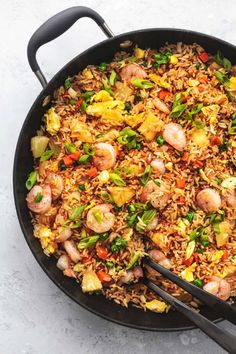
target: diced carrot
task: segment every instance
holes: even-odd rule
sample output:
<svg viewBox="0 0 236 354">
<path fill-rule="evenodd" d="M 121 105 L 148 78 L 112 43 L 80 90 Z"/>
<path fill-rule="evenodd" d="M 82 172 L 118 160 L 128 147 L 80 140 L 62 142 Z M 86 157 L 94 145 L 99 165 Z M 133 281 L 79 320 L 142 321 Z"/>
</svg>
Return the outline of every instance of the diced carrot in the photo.
<svg viewBox="0 0 236 354">
<path fill-rule="evenodd" d="M 181 161 L 186 162 L 190 161 L 189 160 L 189 155 L 186 151 L 181 158 Z"/>
<path fill-rule="evenodd" d="M 169 94 L 170 96 L 170 92 L 166 90 L 162 90 L 158 93 L 158 97 L 162 100 L 166 100 L 165 99 Z"/>
<path fill-rule="evenodd" d="M 197 160 L 193 163 L 198 167 L 203 167 L 204 163 L 202 161 L 198 160 Z"/>
<path fill-rule="evenodd" d="M 222 254 L 221 260 L 223 260 L 223 261 L 228 259 L 229 254 L 227 249 L 226 251 L 225 249 L 223 256 Z"/>
<path fill-rule="evenodd" d="M 198 79 L 201 84 L 204 84 L 208 83 L 208 77 L 205 75 L 201 75 L 200 77 L 200 74 Z"/>
<path fill-rule="evenodd" d="M 178 198 L 178 204 L 180 205 L 184 205 L 185 203 L 185 197 L 181 196 Z"/>
<path fill-rule="evenodd" d="M 222 144 L 221 138 L 218 136 L 214 136 L 211 140 L 211 145 L 217 145 L 217 146 Z"/>
<path fill-rule="evenodd" d="M 78 99 L 76 103 L 79 108 L 83 102 L 82 98 L 81 98 L 79 99 Z"/>
<path fill-rule="evenodd" d="M 184 189 L 185 187 L 186 181 L 183 179 L 177 179 L 176 182 L 176 187 L 180 189 Z"/>
<path fill-rule="evenodd" d="M 97 275 L 100 281 L 103 282 L 109 282 L 113 279 L 112 278 L 109 273 L 105 272 L 106 271 L 99 270 L 97 273 Z"/>
<path fill-rule="evenodd" d="M 120 155 L 121 151 L 119 147 L 117 146 L 113 147 L 115 148 L 116 154 L 118 157 Z"/>
<path fill-rule="evenodd" d="M 184 260 L 184 264 L 188 267 L 192 264 L 194 260 L 194 256 L 192 256 L 189 258 Z"/>
<path fill-rule="evenodd" d="M 96 249 L 97 256 L 101 259 L 105 260 L 106 259 L 108 254 L 108 250 L 105 248 L 101 246 L 98 246 Z"/>
<path fill-rule="evenodd" d="M 83 264 L 89 262 L 91 259 L 92 258 L 90 254 L 89 256 L 85 256 L 82 258 L 82 262 Z"/>
<path fill-rule="evenodd" d="M 70 153 L 72 154 L 68 155 L 68 157 L 75 161 L 77 161 L 78 160 L 80 156 L 80 152 L 78 151 L 74 152 L 76 153 Z"/>
<path fill-rule="evenodd" d="M 67 167 L 71 167 L 72 166 L 74 161 L 68 156 L 65 156 L 63 159 L 63 161 L 66 166 Z"/>
<path fill-rule="evenodd" d="M 198 264 L 199 259 L 199 255 L 196 251 L 193 255 L 195 260 L 195 262 L 197 262 Z"/>
<path fill-rule="evenodd" d="M 87 175 L 90 177 L 95 177 L 96 176 L 98 172 L 96 167 L 92 167 L 91 169 L 87 170 Z"/>
<path fill-rule="evenodd" d="M 183 102 L 187 102 L 190 97 L 188 96 L 186 95 L 188 94 L 182 94 L 182 96 L 181 97 Z"/>
<path fill-rule="evenodd" d="M 200 86 L 197 86 L 199 92 L 201 92 L 205 91 L 205 87 L 202 85 L 198 85 Z"/>
<path fill-rule="evenodd" d="M 201 54 L 200 52 L 199 58 L 205 63 L 209 60 L 209 56 L 206 52 L 202 52 Z"/>
</svg>

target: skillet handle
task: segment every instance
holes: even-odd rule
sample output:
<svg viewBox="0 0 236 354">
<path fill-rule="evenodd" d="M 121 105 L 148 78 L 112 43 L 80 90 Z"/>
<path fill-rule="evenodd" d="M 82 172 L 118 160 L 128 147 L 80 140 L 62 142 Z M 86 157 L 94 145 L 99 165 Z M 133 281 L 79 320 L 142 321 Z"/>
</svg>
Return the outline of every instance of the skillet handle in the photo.
<svg viewBox="0 0 236 354">
<path fill-rule="evenodd" d="M 47 83 L 46 79 L 38 64 L 36 57 L 37 50 L 43 45 L 53 40 L 58 37 L 65 32 L 79 19 L 84 17 L 88 17 L 94 20 L 102 30 L 108 38 L 114 37 L 114 35 L 102 17 L 98 13 L 91 9 L 87 7 L 81 6 L 75 6 L 60 12 L 49 19 L 38 28 L 32 36 L 28 44 L 27 51 L 28 61 L 31 68 L 44 88 L 46 87 Z"/>
</svg>

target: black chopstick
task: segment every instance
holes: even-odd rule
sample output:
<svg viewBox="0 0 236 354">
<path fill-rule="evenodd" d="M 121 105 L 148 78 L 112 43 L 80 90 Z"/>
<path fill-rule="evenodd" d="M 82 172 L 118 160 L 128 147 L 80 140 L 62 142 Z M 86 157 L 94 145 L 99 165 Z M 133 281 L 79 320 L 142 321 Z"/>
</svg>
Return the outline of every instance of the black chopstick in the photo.
<svg viewBox="0 0 236 354">
<path fill-rule="evenodd" d="M 157 263 L 150 258 L 145 258 L 143 264 L 148 265 L 160 273 L 165 277 L 173 282 L 185 290 L 196 298 L 210 307 L 217 313 L 226 319 L 236 325 L 236 307 L 232 306 L 226 302 L 211 294 L 192 284 L 179 277 L 179 276 Z"/>
<path fill-rule="evenodd" d="M 177 299 L 160 288 L 155 284 L 144 277 L 143 282 L 146 286 L 152 290 L 164 300 L 167 302 L 174 308 L 185 316 L 205 333 L 217 343 L 231 354 L 236 354 L 236 337 L 231 334 L 223 329 L 220 328 L 215 324 L 206 318 Z"/>
</svg>

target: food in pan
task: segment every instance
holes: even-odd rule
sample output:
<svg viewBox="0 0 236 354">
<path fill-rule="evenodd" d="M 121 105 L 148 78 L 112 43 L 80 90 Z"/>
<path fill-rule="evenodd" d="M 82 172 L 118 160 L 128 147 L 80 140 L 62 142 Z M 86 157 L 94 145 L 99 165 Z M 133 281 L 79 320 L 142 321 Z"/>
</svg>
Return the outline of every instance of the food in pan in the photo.
<svg viewBox="0 0 236 354">
<path fill-rule="evenodd" d="M 225 300 L 235 295 L 236 241 L 235 223 L 236 215 L 236 69 L 222 53 L 209 54 L 197 44 L 189 45 L 178 43 L 176 45 L 167 45 L 159 50 L 135 48 L 132 53 L 118 52 L 110 63 L 102 63 L 98 66 L 90 65 L 73 77 L 69 78 L 54 93 L 54 97 L 46 100 L 47 110 L 42 120 L 42 127 L 31 140 L 31 148 L 35 161 L 35 169 L 28 177 L 26 186 L 29 191 L 26 200 L 32 215 L 35 237 L 39 239 L 45 255 L 57 257 L 57 267 L 67 276 L 80 282 L 83 292 L 103 295 L 126 307 L 130 303 L 137 307 L 158 312 L 168 311 L 169 307 L 139 281 L 143 274 L 141 263 L 143 257 L 148 255 L 156 261 L 188 281 Z M 199 305 L 191 296 L 153 270 L 146 268 L 148 276 L 170 293 L 195 307 Z"/>
</svg>

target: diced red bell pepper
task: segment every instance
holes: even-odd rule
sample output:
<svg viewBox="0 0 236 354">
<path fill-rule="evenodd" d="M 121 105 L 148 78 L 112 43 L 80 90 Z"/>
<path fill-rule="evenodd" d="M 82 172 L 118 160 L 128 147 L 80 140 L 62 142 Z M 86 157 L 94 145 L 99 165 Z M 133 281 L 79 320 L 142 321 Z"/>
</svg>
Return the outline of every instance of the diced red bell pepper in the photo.
<svg viewBox="0 0 236 354">
<path fill-rule="evenodd" d="M 221 260 L 223 261 L 228 259 L 229 254 L 228 250 L 225 250 L 223 256 L 222 254 Z"/>
<path fill-rule="evenodd" d="M 166 90 L 162 90 L 158 93 L 158 97 L 162 100 L 166 100 L 165 99 L 169 94 L 170 96 L 170 92 Z"/>
<path fill-rule="evenodd" d="M 100 246 L 99 245 L 96 249 L 97 256 L 101 259 L 105 260 L 106 259 L 108 254 L 108 250 L 107 249 Z"/>
<path fill-rule="evenodd" d="M 201 61 L 205 63 L 209 60 L 209 55 L 205 52 L 201 52 L 203 53 L 200 53 L 199 57 Z"/>
<path fill-rule="evenodd" d="M 100 270 L 97 272 L 97 275 L 100 281 L 103 282 L 110 282 L 112 279 L 113 278 L 109 275 L 110 274 L 104 271 Z"/>
<path fill-rule="evenodd" d="M 189 257 L 189 258 L 184 260 L 184 263 L 188 268 L 191 264 L 192 266 L 192 264 L 194 260 L 194 256 L 193 256 Z"/>
</svg>

